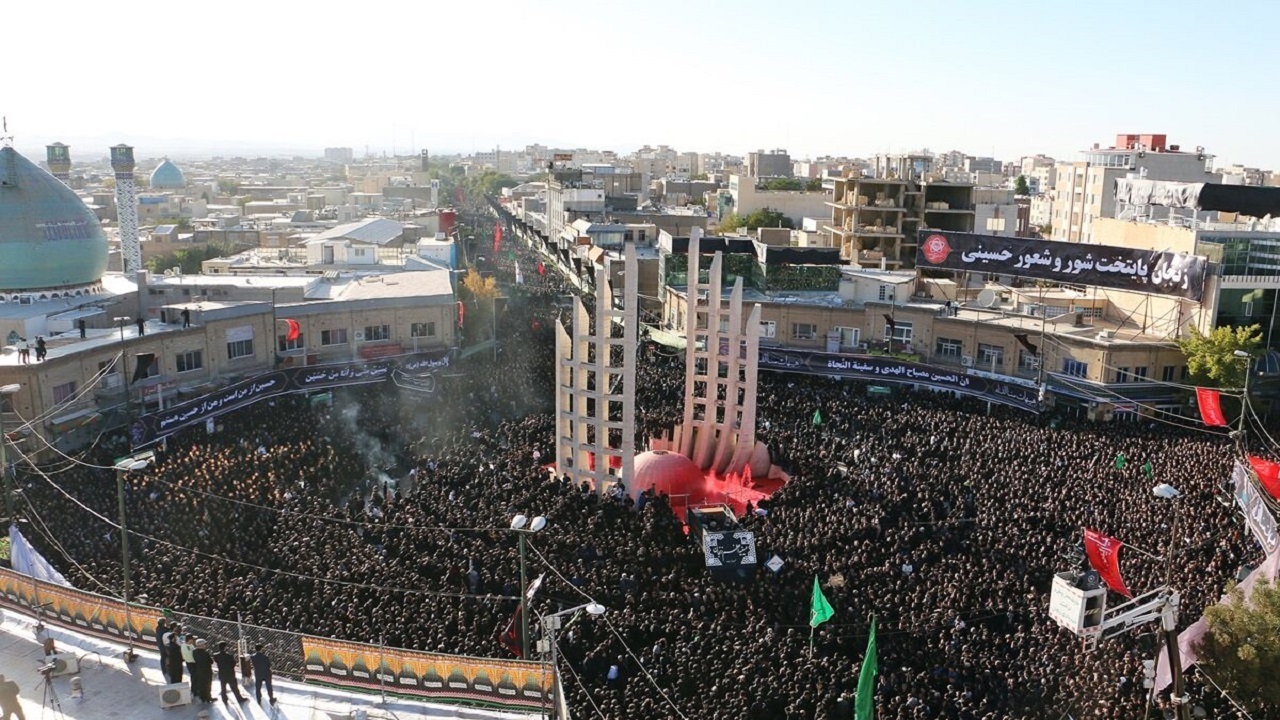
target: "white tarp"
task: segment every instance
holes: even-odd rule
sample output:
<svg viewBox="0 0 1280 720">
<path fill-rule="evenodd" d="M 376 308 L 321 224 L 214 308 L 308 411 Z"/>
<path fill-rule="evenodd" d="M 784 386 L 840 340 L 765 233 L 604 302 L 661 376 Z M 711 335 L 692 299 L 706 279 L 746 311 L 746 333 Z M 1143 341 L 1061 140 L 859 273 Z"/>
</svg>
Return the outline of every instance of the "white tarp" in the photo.
<svg viewBox="0 0 1280 720">
<path fill-rule="evenodd" d="M 37 579 L 69 587 L 72 585 L 21 535 L 16 525 L 11 525 L 9 529 L 10 553 L 12 567 L 15 571 L 28 576 L 33 576 Z"/>
</svg>

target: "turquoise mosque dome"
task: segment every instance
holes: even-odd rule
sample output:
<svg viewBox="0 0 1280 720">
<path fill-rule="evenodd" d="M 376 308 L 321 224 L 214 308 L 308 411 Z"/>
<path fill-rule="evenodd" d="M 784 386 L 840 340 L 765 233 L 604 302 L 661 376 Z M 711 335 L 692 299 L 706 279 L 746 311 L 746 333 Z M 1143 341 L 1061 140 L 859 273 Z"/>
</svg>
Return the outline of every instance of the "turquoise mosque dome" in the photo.
<svg viewBox="0 0 1280 720">
<path fill-rule="evenodd" d="M 96 216 L 70 188 L 10 147 L 1 147 L 0 152 L 0 291 L 39 290 L 93 284 L 101 280 L 108 263 L 108 241 Z"/>
<path fill-rule="evenodd" d="M 184 175 L 180 169 L 167 158 L 164 158 L 162 162 L 155 168 L 150 176 L 150 189 L 181 189 L 185 187 L 186 183 Z"/>
</svg>

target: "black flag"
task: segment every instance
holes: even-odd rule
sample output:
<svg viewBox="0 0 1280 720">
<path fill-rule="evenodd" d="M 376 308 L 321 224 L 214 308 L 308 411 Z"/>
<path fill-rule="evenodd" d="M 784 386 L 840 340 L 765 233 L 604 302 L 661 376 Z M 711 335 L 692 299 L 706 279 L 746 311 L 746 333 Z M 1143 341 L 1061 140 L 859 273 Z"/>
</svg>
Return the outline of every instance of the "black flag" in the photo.
<svg viewBox="0 0 1280 720">
<path fill-rule="evenodd" d="M 135 383 L 147 377 L 151 366 L 154 361 L 155 357 L 154 353 L 138 353 L 136 356 L 136 367 L 131 382 Z"/>
<path fill-rule="evenodd" d="M 1028 341 L 1028 335 L 1024 333 L 1020 333 L 1013 336 L 1024 348 L 1034 356 L 1038 355 L 1038 347 Z"/>
</svg>

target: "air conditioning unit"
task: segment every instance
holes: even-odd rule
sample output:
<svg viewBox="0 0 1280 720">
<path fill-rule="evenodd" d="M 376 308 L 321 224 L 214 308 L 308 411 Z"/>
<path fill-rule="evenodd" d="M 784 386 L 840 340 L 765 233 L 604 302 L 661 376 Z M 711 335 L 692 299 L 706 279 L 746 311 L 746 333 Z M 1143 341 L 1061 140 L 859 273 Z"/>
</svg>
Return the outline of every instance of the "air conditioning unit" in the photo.
<svg viewBox="0 0 1280 720">
<path fill-rule="evenodd" d="M 1097 337 L 1100 340 L 1112 340 L 1114 337 L 1114 331 L 1109 329 L 1100 330 Z"/>
<path fill-rule="evenodd" d="M 355 341 L 359 342 L 363 342 L 365 339 L 365 334 L 363 330 L 355 330 L 354 335 Z"/>
<path fill-rule="evenodd" d="M 967 367 L 973 367 L 974 363 L 974 360 L 972 356 L 963 356 L 961 359 L 962 366 Z"/>
<path fill-rule="evenodd" d="M 56 676 L 69 675 L 73 675 L 79 672 L 79 662 L 77 657 L 72 654 L 53 654 L 48 657 L 47 662 L 53 665 L 51 675 Z"/>
<path fill-rule="evenodd" d="M 189 705 L 192 701 L 191 689 L 189 684 L 185 683 L 177 683 L 160 686 L 158 689 L 160 707 L 165 709 L 182 705 Z"/>
</svg>

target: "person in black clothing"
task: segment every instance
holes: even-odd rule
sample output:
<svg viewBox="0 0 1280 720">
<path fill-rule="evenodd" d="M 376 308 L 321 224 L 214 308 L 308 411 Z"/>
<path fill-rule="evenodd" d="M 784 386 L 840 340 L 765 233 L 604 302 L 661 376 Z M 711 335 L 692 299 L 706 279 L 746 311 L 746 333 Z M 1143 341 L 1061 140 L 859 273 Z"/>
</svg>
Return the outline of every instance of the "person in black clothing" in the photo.
<svg viewBox="0 0 1280 720">
<path fill-rule="evenodd" d="M 167 684 L 169 671 L 168 660 L 168 653 L 165 636 L 169 631 L 167 618 L 158 618 L 156 625 L 156 646 L 160 656 L 160 668 L 163 676 Z"/>
<path fill-rule="evenodd" d="M 255 683 L 255 693 L 258 704 L 262 699 L 262 687 L 265 682 L 270 704 L 276 703 L 272 685 L 272 676 L 270 660 L 263 651 L 263 645 L 258 644 L 254 648 L 255 652 L 251 657 L 251 661 Z"/>
<path fill-rule="evenodd" d="M 171 683 L 181 683 L 183 675 L 183 659 L 181 649 L 178 638 L 180 627 L 176 625 L 167 635 L 167 657 L 168 669 L 167 680 Z"/>
<path fill-rule="evenodd" d="M 42 336 L 37 336 L 36 347 L 36 354 L 37 362 L 43 362 L 47 356 L 47 344 L 45 340 Z"/>
<path fill-rule="evenodd" d="M 145 321 L 143 317 L 139 317 L 135 320 L 138 330 L 138 334 L 141 338 L 145 333 Z"/>
<path fill-rule="evenodd" d="M 193 652 L 195 660 L 192 684 L 194 694 L 202 701 L 206 703 L 212 702 L 211 691 L 213 675 L 213 660 L 207 649 L 207 641 L 199 638 L 195 643 L 195 648 Z"/>
<path fill-rule="evenodd" d="M 221 699 L 227 703 L 227 688 L 230 687 L 238 702 L 244 702 L 248 701 L 240 692 L 240 688 L 235 676 L 236 658 L 228 652 L 226 641 L 218 644 L 218 652 L 213 655 L 213 660 L 216 665 L 221 689 Z"/>
<path fill-rule="evenodd" d="M 190 321 L 191 315 L 190 310 L 185 308 L 181 311 L 180 315 L 182 322 L 182 327 L 186 328 L 190 327 Z"/>
<path fill-rule="evenodd" d="M 81 339 L 86 338 L 86 321 L 82 318 L 77 321 L 77 325 Z"/>
</svg>

